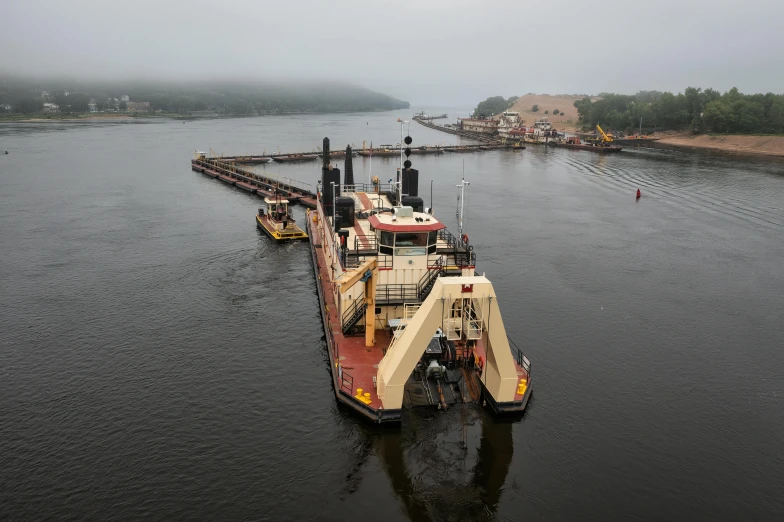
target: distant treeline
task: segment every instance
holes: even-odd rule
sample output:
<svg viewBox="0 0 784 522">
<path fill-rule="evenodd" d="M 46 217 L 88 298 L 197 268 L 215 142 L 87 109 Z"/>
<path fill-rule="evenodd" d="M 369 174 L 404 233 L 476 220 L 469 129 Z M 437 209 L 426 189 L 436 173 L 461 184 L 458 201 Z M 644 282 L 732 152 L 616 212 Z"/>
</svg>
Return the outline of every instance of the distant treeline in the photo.
<svg viewBox="0 0 784 522">
<path fill-rule="evenodd" d="M 61 112 L 86 112 L 92 99 L 96 110 L 125 110 L 125 104 L 116 101 L 127 95 L 131 102 L 149 102 L 152 111 L 183 114 L 208 111 L 236 115 L 246 115 L 299 112 L 351 112 L 404 109 L 409 107 L 409 103 L 371 90 L 345 83 L 325 82 L 281 83 L 283 82 L 178 84 L 172 83 L 93 83 L 66 81 L 37 81 L 0 78 L 0 107 L 9 112 L 33 113 L 43 111 L 45 102 L 57 104 Z"/>
<path fill-rule="evenodd" d="M 588 127 L 600 124 L 603 128 L 618 131 L 630 131 L 638 129 L 641 117 L 643 131 L 660 130 L 690 130 L 694 132 L 731 133 L 784 134 L 784 95 L 770 93 L 746 95 L 733 88 L 723 94 L 715 90 L 689 87 L 683 93 L 673 94 L 669 92 L 641 91 L 634 95 L 623 95 L 607 93 L 600 94 L 601 99 L 593 101 L 588 97 L 575 102 L 581 123 Z"/>
</svg>

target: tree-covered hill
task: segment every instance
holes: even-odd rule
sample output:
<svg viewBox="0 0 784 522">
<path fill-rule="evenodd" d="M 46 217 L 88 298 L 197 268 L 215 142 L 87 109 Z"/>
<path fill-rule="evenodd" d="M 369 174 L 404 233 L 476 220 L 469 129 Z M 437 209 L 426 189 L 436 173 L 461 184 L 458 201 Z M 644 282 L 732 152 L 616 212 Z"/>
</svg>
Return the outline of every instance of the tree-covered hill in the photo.
<svg viewBox="0 0 784 522">
<path fill-rule="evenodd" d="M 279 113 L 313 113 L 391 110 L 409 108 L 409 103 L 362 87 L 340 82 L 209 82 L 194 83 L 156 82 L 95 82 L 64 80 L 36 80 L 9 78 L 0 78 L 0 106 L 10 107 L 11 112 L 33 113 L 41 111 L 45 102 L 56 103 L 62 112 L 85 112 L 89 101 L 94 100 L 95 110 L 124 110 L 125 106 L 116 101 L 127 95 L 131 102 L 150 102 L 150 110 L 184 114 L 207 111 L 232 115 L 249 115 Z"/>
</svg>

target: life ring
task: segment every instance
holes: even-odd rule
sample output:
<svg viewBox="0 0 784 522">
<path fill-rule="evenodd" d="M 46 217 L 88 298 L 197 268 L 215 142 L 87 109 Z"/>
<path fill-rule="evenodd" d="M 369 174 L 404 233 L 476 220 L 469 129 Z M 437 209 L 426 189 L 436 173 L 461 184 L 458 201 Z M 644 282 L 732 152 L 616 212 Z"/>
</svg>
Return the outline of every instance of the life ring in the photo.
<svg viewBox="0 0 784 522">
<path fill-rule="evenodd" d="M 461 240 L 466 244 L 468 244 L 469 240 L 469 239 L 467 234 L 463 234 L 461 237 Z"/>
</svg>

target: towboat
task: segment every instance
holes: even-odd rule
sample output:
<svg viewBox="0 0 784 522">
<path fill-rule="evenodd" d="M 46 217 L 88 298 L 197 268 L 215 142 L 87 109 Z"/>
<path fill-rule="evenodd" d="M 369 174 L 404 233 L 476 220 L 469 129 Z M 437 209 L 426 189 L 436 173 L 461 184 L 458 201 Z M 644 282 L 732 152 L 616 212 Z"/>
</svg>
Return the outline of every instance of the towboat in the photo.
<svg viewBox="0 0 784 522">
<path fill-rule="evenodd" d="M 269 197 L 264 198 L 266 209 L 260 208 L 256 216 L 257 226 L 271 238 L 277 242 L 281 242 L 307 239 L 307 235 L 295 222 L 289 211 L 288 207 L 289 201 L 279 196 L 273 198 Z"/>
<path fill-rule="evenodd" d="M 531 398 L 531 362 L 507 336 L 497 294 L 490 279 L 476 273 L 476 253 L 462 229 L 455 236 L 418 195 L 419 172 L 407 161 L 388 185 L 373 177 L 370 183 L 352 183 L 352 176 L 341 184 L 340 170 L 330 163 L 329 142 L 325 137 L 323 165 L 315 209 L 308 212 L 307 227 L 334 392 L 339 403 L 374 423 L 400 423 L 404 409 L 422 407 L 444 409 L 459 403 L 480 403 L 500 415 L 521 415 Z"/>
</svg>

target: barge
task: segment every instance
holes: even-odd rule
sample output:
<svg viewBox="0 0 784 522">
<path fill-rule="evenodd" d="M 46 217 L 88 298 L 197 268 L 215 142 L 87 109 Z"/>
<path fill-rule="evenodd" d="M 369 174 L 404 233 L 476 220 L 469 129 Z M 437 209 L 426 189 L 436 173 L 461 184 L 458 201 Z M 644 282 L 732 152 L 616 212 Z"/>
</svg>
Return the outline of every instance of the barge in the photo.
<svg viewBox="0 0 784 522">
<path fill-rule="evenodd" d="M 382 184 L 376 176 L 367 184 L 341 183 L 340 170 L 330 164 L 329 141 L 325 137 L 323 168 L 314 210 L 308 212 L 307 229 L 334 390 L 337 401 L 374 423 L 400 423 L 405 408 L 424 407 L 444 409 L 459 403 L 482 403 L 498 414 L 520 415 L 525 409 L 532 394 L 530 362 L 506 335 L 497 297 L 490 280 L 475 273 L 476 255 L 465 234 L 452 235 L 418 195 L 418 173 L 407 160 L 391 184 Z"/>
<path fill-rule="evenodd" d="M 570 137 L 563 141 L 552 141 L 548 143 L 551 146 L 576 150 L 584 150 L 599 153 L 614 153 L 622 151 L 622 147 L 615 145 L 602 144 L 601 142 L 586 143 L 582 143 L 580 139 L 576 137 Z"/>
<path fill-rule="evenodd" d="M 484 149 L 480 146 L 457 146 L 446 149 L 448 152 L 455 153 L 466 153 L 477 152 Z"/>
<path fill-rule="evenodd" d="M 319 155 L 317 154 L 293 154 L 285 156 L 277 156 L 272 158 L 276 162 L 299 162 L 310 161 L 318 159 Z"/>
<path fill-rule="evenodd" d="M 383 148 L 377 149 L 370 148 L 369 150 L 361 150 L 357 152 L 358 155 L 363 156 L 372 157 L 370 156 L 381 157 L 395 157 L 400 156 L 400 151 L 387 148 Z"/>
</svg>

